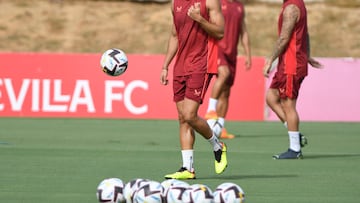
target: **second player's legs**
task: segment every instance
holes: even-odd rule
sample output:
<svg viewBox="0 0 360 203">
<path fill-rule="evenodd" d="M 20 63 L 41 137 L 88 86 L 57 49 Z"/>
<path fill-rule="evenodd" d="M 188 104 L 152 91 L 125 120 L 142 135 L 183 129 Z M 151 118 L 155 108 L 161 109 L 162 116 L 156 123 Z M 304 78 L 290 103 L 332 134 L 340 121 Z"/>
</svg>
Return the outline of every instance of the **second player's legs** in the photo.
<svg viewBox="0 0 360 203">
<path fill-rule="evenodd" d="M 283 123 L 287 121 L 286 115 L 282 105 L 278 89 L 274 89 L 270 88 L 271 89 L 268 89 L 266 96 L 266 102 L 267 104 Z"/>
<path fill-rule="evenodd" d="M 288 127 L 288 131 L 299 131 L 299 117 L 296 108 L 296 99 L 292 99 L 286 98 L 288 99 L 282 99 L 281 101 L 283 112 L 285 112 L 287 125 Z"/>
<path fill-rule="evenodd" d="M 230 75 L 230 71 L 228 67 L 226 66 L 219 66 L 218 69 L 218 73 L 217 78 L 212 89 L 211 98 L 215 99 L 219 99 L 220 96 L 224 88 L 224 86 L 226 83 L 226 82 Z"/>
<path fill-rule="evenodd" d="M 220 95 L 218 101 L 216 109 L 216 111 L 219 117 L 225 118 L 228 110 L 229 102 L 230 90 L 230 86 L 226 84 L 225 83 L 223 90 Z"/>
</svg>

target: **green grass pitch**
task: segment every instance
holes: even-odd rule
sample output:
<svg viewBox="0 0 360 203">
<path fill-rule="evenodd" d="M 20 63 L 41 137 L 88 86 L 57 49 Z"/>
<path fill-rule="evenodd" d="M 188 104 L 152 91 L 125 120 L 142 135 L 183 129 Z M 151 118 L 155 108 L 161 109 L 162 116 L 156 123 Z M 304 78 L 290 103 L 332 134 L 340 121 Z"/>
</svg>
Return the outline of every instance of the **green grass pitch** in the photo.
<svg viewBox="0 0 360 203">
<path fill-rule="evenodd" d="M 56 119 L 34 118 L 0 118 L 0 202 L 13 203 L 96 203 L 96 187 L 103 178 L 116 177 L 126 182 L 134 178 L 145 178 L 162 182 L 165 174 L 176 171 L 182 165 L 178 139 L 178 122 L 173 120 L 127 120 L 105 119 Z M 309 140 L 309 145 L 303 148 L 304 160 L 273 160 L 272 155 L 287 150 L 288 140 L 285 128 L 278 122 L 227 122 L 227 129 L 237 136 L 234 140 L 225 140 L 228 146 L 228 167 L 223 174 L 217 175 L 214 171 L 213 154 L 209 143 L 197 134 L 195 148 L 195 164 L 197 180 L 186 181 L 191 184 L 198 183 L 206 184 L 212 189 L 224 182 L 233 182 L 241 186 L 245 192 L 247 203 L 340 203 L 356 203 L 360 201 L 360 123 L 330 122 L 303 122 L 300 127 Z"/>
</svg>

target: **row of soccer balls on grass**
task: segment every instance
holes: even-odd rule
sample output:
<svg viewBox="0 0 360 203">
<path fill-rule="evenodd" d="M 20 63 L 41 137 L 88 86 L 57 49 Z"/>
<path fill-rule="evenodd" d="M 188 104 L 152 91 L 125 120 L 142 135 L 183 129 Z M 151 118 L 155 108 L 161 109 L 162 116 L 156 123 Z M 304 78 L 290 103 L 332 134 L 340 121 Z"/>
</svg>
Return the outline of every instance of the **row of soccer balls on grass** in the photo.
<svg viewBox="0 0 360 203">
<path fill-rule="evenodd" d="M 214 192 L 207 186 L 203 184 L 193 184 L 191 185 L 186 182 L 180 180 L 170 179 L 166 180 L 161 183 L 153 180 L 137 178 L 132 180 L 125 184 L 120 178 L 108 178 L 101 181 L 98 186 L 96 195 L 99 202 L 118 203 L 194 203 L 243 203 L 245 200 L 245 196 L 244 192 L 240 186 L 234 183 L 229 182 L 223 183 L 217 186 Z"/>
</svg>

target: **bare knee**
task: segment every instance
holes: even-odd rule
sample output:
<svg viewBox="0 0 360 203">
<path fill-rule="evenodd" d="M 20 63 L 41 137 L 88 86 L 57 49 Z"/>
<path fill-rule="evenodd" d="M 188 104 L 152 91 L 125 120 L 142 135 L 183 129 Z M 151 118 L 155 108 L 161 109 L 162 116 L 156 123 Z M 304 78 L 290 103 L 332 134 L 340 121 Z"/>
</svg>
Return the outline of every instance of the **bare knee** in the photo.
<svg viewBox="0 0 360 203">
<path fill-rule="evenodd" d="M 273 89 L 269 89 L 267 92 L 266 97 L 266 102 L 268 106 L 273 107 L 275 105 L 280 103 L 280 99 L 279 94 L 277 91 L 278 90 Z"/>
<path fill-rule="evenodd" d="M 225 81 L 229 78 L 230 74 L 230 71 L 228 67 L 226 66 L 220 66 L 218 69 L 218 79 Z"/>
<path fill-rule="evenodd" d="M 185 112 L 182 117 L 182 120 L 187 123 L 191 124 L 194 123 L 194 122 L 197 118 L 197 114 L 192 112 Z"/>
</svg>

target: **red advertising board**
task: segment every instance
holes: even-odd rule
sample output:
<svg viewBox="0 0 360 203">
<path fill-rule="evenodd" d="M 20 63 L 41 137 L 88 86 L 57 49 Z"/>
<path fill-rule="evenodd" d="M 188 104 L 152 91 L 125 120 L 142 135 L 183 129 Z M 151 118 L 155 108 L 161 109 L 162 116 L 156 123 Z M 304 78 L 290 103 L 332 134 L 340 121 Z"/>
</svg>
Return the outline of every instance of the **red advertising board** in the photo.
<svg viewBox="0 0 360 203">
<path fill-rule="evenodd" d="M 160 85 L 160 71 L 164 55 L 144 55 L 128 54 L 129 67 L 123 75 L 116 77 L 112 77 L 103 73 L 99 64 L 101 54 L 72 54 L 26 53 L 0 53 L 0 116 L 5 117 L 77 117 L 147 119 L 177 119 L 175 105 L 172 100 L 172 85 L 164 86 Z M 236 82 L 232 90 L 228 120 L 264 120 L 264 80 L 261 74 L 261 68 L 264 62 L 262 58 L 253 58 L 253 70 L 245 72 L 242 66 L 244 60 L 240 58 Z M 208 91 L 204 104 L 199 113 L 204 113 L 210 91 Z M 171 73 L 169 78 L 171 82 Z"/>
</svg>

